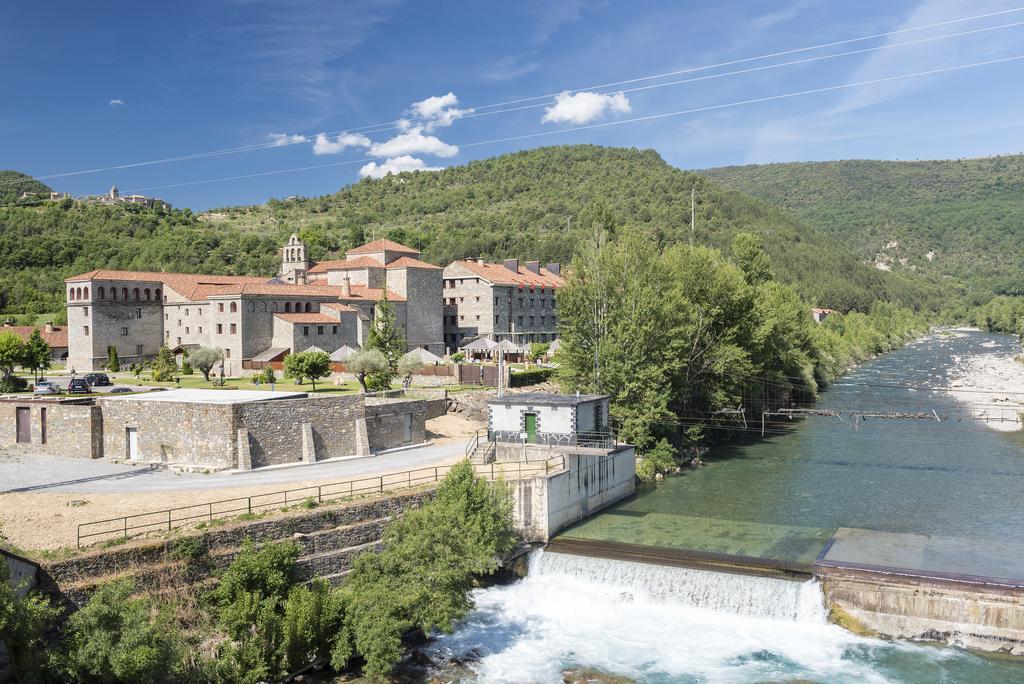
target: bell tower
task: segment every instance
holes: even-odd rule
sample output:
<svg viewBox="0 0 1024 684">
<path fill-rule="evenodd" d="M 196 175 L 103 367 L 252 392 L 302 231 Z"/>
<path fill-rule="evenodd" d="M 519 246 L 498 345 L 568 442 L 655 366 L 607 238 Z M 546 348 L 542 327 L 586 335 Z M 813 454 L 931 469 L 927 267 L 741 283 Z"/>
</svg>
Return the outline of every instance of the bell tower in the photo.
<svg viewBox="0 0 1024 684">
<path fill-rule="evenodd" d="M 307 247 L 296 234 L 292 234 L 282 250 L 282 263 L 279 277 L 289 283 L 298 284 L 305 284 L 307 280 L 307 274 L 309 266 L 307 255 Z"/>
</svg>

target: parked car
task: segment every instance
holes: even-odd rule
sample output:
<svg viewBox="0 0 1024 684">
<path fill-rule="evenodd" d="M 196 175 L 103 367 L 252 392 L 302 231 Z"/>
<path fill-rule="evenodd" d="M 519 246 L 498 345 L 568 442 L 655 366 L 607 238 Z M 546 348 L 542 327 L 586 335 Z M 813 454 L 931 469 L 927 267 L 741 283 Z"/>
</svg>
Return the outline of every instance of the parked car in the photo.
<svg viewBox="0 0 1024 684">
<path fill-rule="evenodd" d="M 108 386 L 113 385 L 106 373 L 92 373 L 83 377 L 90 385 L 96 387 Z"/>
<path fill-rule="evenodd" d="M 70 394 L 87 394 L 93 392 L 89 383 L 85 378 L 74 378 L 69 383 L 67 392 Z"/>
<path fill-rule="evenodd" d="M 34 395 L 53 395 L 60 394 L 61 390 L 55 383 L 48 381 L 41 381 L 36 383 L 33 392 Z"/>
<path fill-rule="evenodd" d="M 118 386 L 111 389 L 109 393 L 112 394 L 132 393 L 134 390 L 128 387 Z"/>
</svg>

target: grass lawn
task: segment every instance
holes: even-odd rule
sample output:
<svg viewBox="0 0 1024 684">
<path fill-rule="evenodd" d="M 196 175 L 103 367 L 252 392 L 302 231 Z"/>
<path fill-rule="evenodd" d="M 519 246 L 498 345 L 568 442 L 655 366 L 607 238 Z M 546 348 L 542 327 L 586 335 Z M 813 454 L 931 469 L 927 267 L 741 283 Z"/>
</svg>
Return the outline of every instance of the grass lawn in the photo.
<svg viewBox="0 0 1024 684">
<path fill-rule="evenodd" d="M 172 382 L 154 382 L 144 374 L 137 380 L 133 376 L 117 377 L 112 378 L 113 384 L 144 386 L 153 386 L 173 388 L 232 389 L 259 390 L 271 391 L 271 386 L 267 384 L 253 384 L 249 378 L 227 378 L 223 388 L 205 380 L 200 372 L 192 375 L 179 375 L 180 383 Z M 330 380 L 316 382 L 316 393 L 357 393 L 359 389 L 358 383 L 354 381 L 335 386 Z M 300 385 L 291 380 L 281 378 L 274 386 L 275 391 L 285 391 L 312 392 L 314 387 L 308 382 Z"/>
</svg>

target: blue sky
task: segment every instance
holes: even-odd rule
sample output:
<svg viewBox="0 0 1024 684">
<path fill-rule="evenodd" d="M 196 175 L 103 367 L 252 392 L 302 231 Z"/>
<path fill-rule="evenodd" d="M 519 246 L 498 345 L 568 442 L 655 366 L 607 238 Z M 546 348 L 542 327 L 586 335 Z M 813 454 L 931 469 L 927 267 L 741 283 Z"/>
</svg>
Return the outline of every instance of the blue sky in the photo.
<svg viewBox="0 0 1024 684">
<path fill-rule="evenodd" d="M 366 176 L 410 168 L 436 168 L 541 145 L 579 143 L 654 148 L 671 164 L 688 169 L 742 163 L 850 158 L 914 159 L 977 156 L 1024 151 L 1024 60 L 637 121 L 647 117 L 1024 56 L 1024 0 L 943 0 L 842 2 L 827 0 L 726 2 L 518 2 L 514 3 L 293 0 L 246 0 L 162 3 L 50 1 L 44 10 L 30 3 L 9 3 L 0 26 L 0 58 L 5 66 L 4 97 L 0 99 L 0 165 L 42 177 L 241 147 L 243 152 L 51 178 L 50 186 L 76 194 L 104 192 L 113 183 L 195 209 L 261 202 L 271 197 L 326 194 Z M 894 31 L 895 35 L 604 88 L 593 86 Z M 1023 10 L 921 30 L 904 30 L 1018 7 Z M 855 50 L 871 51 L 785 66 L 776 65 Z M 535 97 L 503 108 L 487 106 Z"/>
</svg>

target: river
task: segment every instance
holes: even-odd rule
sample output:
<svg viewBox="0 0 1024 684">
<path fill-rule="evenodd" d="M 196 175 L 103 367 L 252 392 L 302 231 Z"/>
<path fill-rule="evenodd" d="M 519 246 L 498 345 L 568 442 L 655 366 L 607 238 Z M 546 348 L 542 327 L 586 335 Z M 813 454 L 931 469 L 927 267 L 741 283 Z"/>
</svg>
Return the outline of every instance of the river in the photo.
<svg viewBox="0 0 1024 684">
<path fill-rule="evenodd" d="M 859 551 L 896 553 L 919 545 L 913 567 L 961 574 L 1020 578 L 1024 572 L 1024 519 L 1019 502 L 1024 478 L 1024 433 L 997 431 L 974 419 L 942 390 L 967 357 L 1019 353 L 1017 342 L 1009 336 L 950 332 L 929 337 L 860 366 L 824 392 L 818 406 L 838 410 L 845 416 L 806 419 L 768 432 L 765 439 L 713 451 L 704 467 L 671 478 L 565 532 L 568 536 L 809 562 L 820 556 L 832 536 L 860 534 L 870 542 Z M 477 590 L 475 610 L 453 635 L 439 637 L 429 649 L 435 657 L 470 660 L 467 679 L 489 682 L 560 682 L 566 669 L 590 669 L 640 682 L 708 682 L 789 681 L 842 682 L 1003 682 L 1024 680 L 1024 664 L 948 648 L 859 637 L 826 622 L 818 585 L 546 553 L 533 554 L 528 578 L 510 585 Z M 932 412 L 935 419 L 853 419 L 852 414 Z"/>
</svg>

